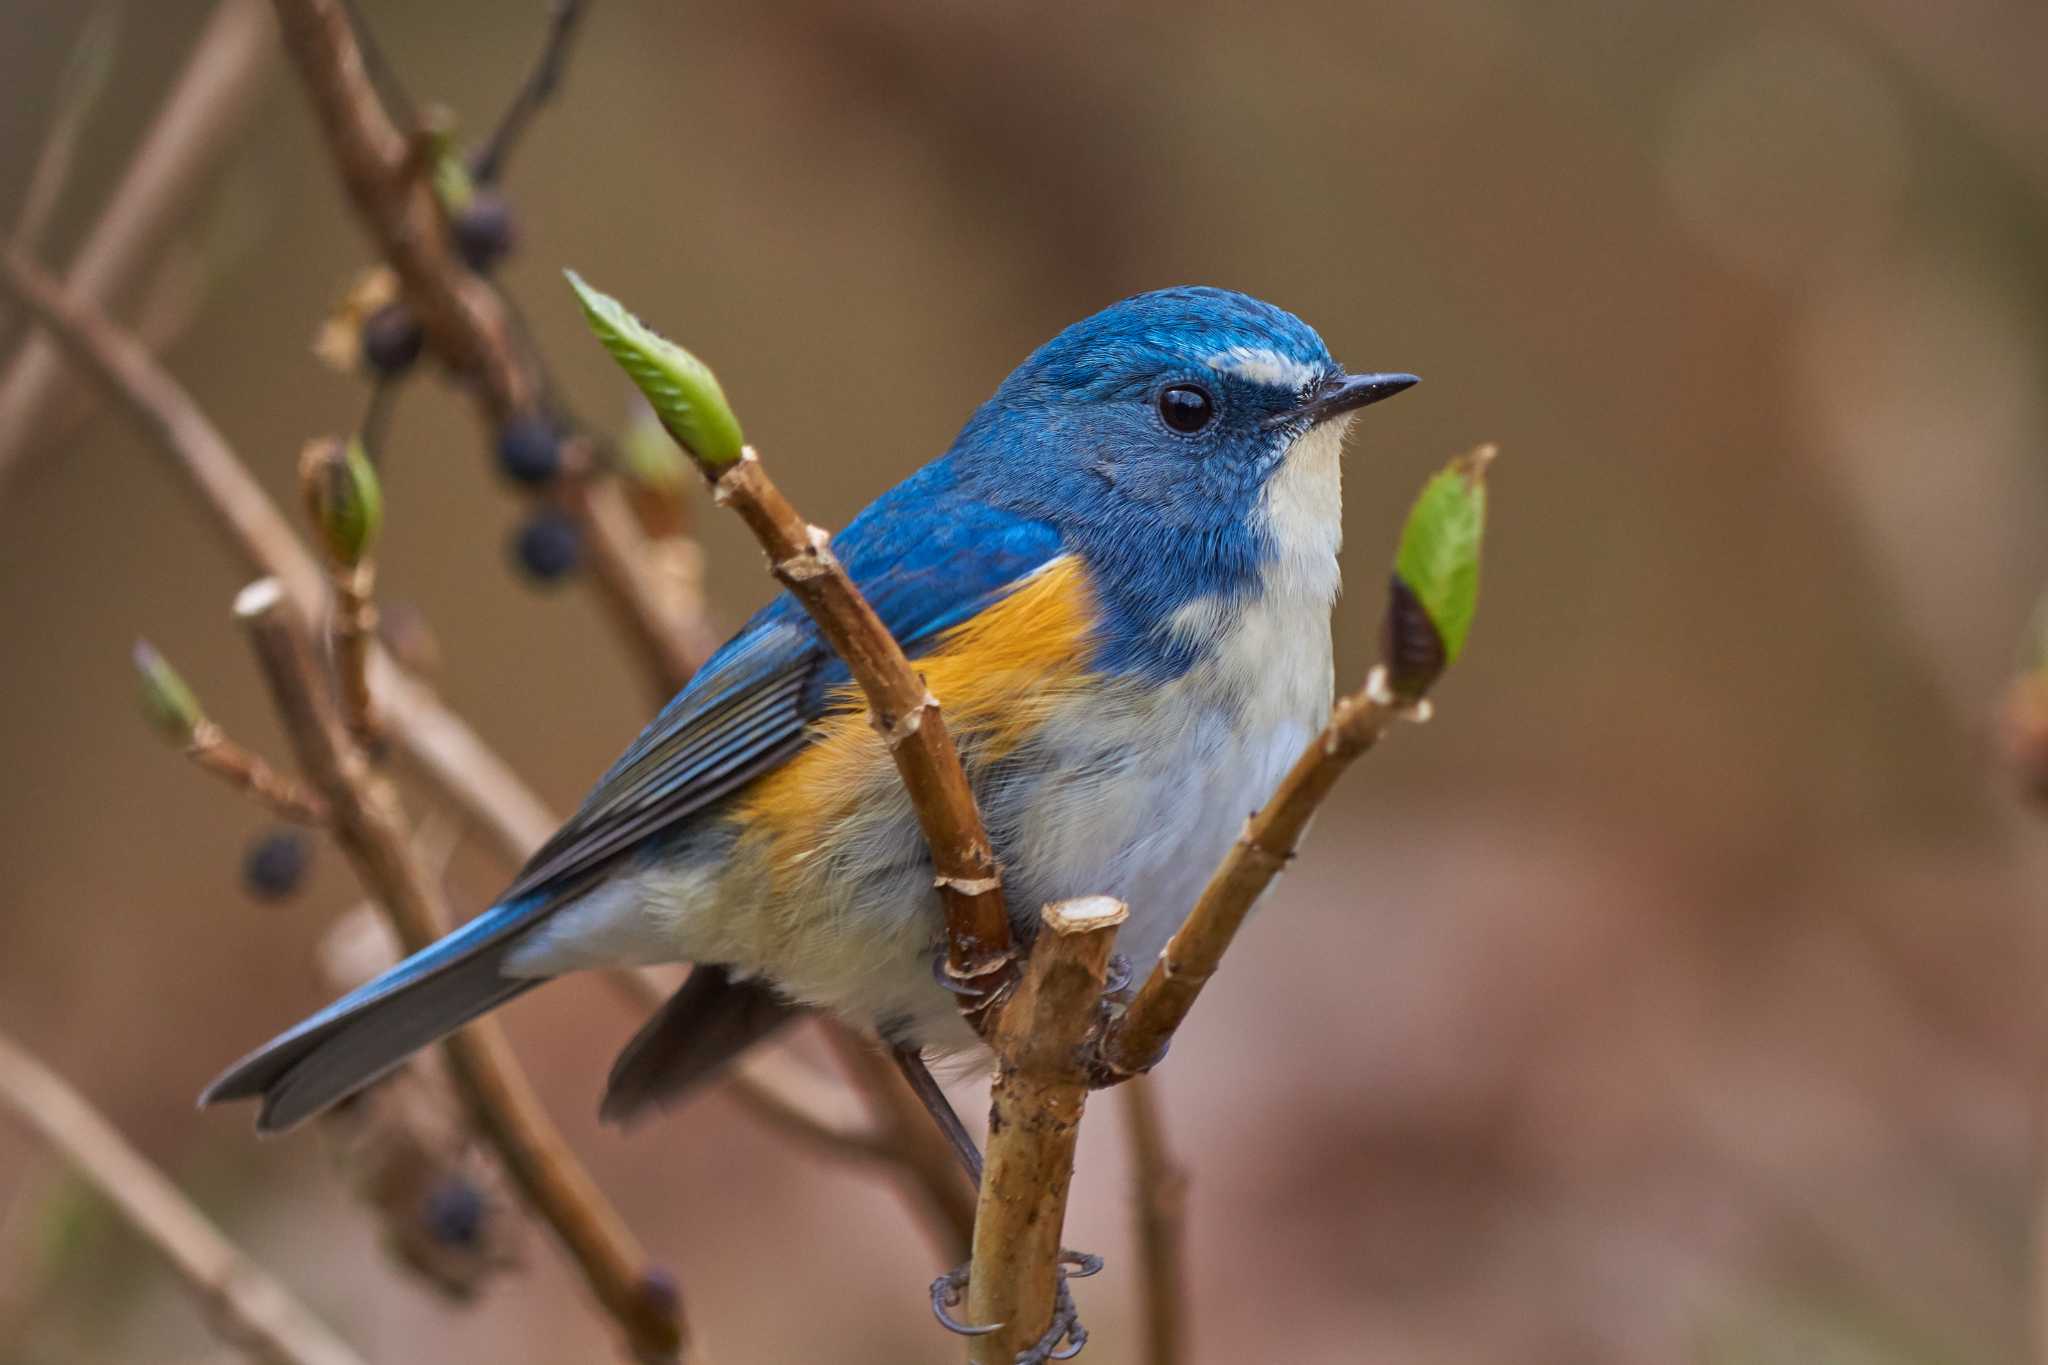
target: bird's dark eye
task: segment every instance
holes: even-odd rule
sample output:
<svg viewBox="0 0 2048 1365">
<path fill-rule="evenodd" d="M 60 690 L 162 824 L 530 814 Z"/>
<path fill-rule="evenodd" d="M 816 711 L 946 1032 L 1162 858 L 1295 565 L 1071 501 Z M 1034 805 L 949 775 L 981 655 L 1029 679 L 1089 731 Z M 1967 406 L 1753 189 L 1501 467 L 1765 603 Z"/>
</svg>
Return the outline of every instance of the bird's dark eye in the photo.
<svg viewBox="0 0 2048 1365">
<path fill-rule="evenodd" d="M 1214 416 L 1214 405 L 1210 394 L 1202 388 L 1194 385 L 1175 385 L 1164 390 L 1159 396 L 1158 405 L 1162 418 L 1171 429 L 1186 434 L 1197 432 L 1210 423 Z"/>
</svg>

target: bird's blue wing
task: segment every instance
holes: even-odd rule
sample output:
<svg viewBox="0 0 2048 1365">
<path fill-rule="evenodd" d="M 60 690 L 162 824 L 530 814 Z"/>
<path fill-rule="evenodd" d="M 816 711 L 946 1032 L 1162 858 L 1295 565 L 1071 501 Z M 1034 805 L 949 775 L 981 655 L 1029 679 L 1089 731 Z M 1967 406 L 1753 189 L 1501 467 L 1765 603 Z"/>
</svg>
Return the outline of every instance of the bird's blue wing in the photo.
<svg viewBox="0 0 2048 1365">
<path fill-rule="evenodd" d="M 805 742 L 807 728 L 850 675 L 794 600 L 784 595 L 757 614 L 648 727 L 594 789 L 573 818 L 535 855 L 506 894 L 507 900 L 553 886 L 569 890 L 659 829 L 670 828 L 786 759 Z M 946 462 L 940 460 L 878 500 L 834 540 L 835 551 L 884 622 L 913 657 L 1060 553 L 1060 537 L 1052 527 L 959 495 Z"/>
<path fill-rule="evenodd" d="M 417 1050 L 537 982 L 503 973 L 503 960 L 530 932 L 650 835 L 686 820 L 795 752 L 847 673 L 794 601 L 785 595 L 757 614 L 660 714 L 489 911 L 238 1062 L 207 1089 L 201 1103 L 260 1096 L 259 1130 L 286 1129 L 367 1083 Z M 888 626 L 914 655 L 950 627 L 966 620 L 1062 551 L 1055 530 L 960 495 L 947 463 L 940 460 L 878 500 L 835 540 L 838 554 Z"/>
</svg>

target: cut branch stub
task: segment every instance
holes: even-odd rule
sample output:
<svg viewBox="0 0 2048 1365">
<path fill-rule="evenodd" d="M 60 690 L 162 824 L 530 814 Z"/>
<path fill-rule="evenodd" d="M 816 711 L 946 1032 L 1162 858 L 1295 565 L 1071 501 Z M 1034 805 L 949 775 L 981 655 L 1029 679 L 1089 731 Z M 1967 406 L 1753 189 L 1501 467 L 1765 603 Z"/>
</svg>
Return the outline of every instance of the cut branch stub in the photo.
<svg viewBox="0 0 2048 1365">
<path fill-rule="evenodd" d="M 972 1342 L 970 1359 L 980 1365 L 1009 1362 L 1039 1342 L 1053 1316 L 1063 1225 L 1080 1122 L 1090 1082 L 1086 1051 L 1101 1018 L 1100 999 L 1116 929 L 1128 917 L 1125 905 L 1109 896 L 1088 896 L 1044 907 L 1040 929 L 1013 995 L 997 1014 L 990 1041 L 997 1057 L 984 1176 L 977 1210 L 968 1294 L 968 1321 L 1003 1327 Z"/>
</svg>

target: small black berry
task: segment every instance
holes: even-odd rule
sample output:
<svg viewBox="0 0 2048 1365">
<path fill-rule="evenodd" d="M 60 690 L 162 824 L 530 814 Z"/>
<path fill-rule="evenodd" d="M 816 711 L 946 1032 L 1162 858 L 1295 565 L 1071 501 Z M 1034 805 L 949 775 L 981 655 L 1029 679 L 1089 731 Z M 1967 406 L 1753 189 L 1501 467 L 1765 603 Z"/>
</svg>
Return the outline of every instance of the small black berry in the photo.
<svg viewBox="0 0 2048 1365">
<path fill-rule="evenodd" d="M 517 231 L 510 205 L 500 193 L 487 189 L 478 189 L 462 212 L 455 217 L 452 226 L 457 249 L 467 265 L 473 270 L 484 273 L 511 252 L 517 241 Z"/>
<path fill-rule="evenodd" d="M 539 583 L 551 583 L 565 577 L 576 568 L 581 556 L 581 537 L 577 527 L 560 512 L 549 509 L 538 512 L 517 531 L 514 544 L 516 562 L 530 578 Z"/>
<path fill-rule="evenodd" d="M 501 470 L 510 480 L 529 485 L 543 484 L 556 477 L 561 467 L 561 440 L 554 424 L 545 417 L 533 413 L 511 417 L 498 432 L 497 455 Z"/>
<path fill-rule="evenodd" d="M 445 1246 L 467 1248 L 476 1246 L 482 1234 L 487 1211 L 485 1198 L 474 1182 L 462 1175 L 451 1175 L 441 1180 L 426 1196 L 421 1215 L 429 1234 Z"/>
<path fill-rule="evenodd" d="M 424 340 L 423 331 L 403 302 L 393 302 L 378 308 L 362 323 L 361 340 L 364 362 L 377 375 L 394 377 L 407 371 L 420 357 Z"/>
<path fill-rule="evenodd" d="M 244 855 L 242 873 L 245 889 L 255 899 L 267 902 L 280 901 L 291 895 L 303 882 L 311 857 L 311 842 L 301 830 L 281 828 L 267 832 L 250 845 Z"/>
</svg>

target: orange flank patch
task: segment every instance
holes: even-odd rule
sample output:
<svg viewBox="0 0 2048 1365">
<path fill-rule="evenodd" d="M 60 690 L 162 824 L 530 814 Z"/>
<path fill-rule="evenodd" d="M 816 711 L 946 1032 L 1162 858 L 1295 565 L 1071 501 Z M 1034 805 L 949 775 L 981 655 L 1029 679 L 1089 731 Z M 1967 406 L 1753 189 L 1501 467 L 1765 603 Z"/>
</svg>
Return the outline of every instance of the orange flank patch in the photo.
<svg viewBox="0 0 2048 1365">
<path fill-rule="evenodd" d="M 1063 701 L 1087 684 L 1087 660 L 1095 613 L 1093 596 L 1080 563 L 1071 557 L 1057 560 L 978 615 L 942 634 L 936 647 L 915 662 L 941 706 L 948 727 L 969 768 L 999 759 L 1025 741 Z M 758 835 L 769 841 L 770 864 L 780 868 L 839 833 L 898 782 L 883 742 L 870 725 L 859 688 L 849 682 L 835 693 L 832 707 L 814 726 L 815 742 L 745 790 L 734 816 L 750 841 Z"/>
</svg>

